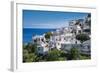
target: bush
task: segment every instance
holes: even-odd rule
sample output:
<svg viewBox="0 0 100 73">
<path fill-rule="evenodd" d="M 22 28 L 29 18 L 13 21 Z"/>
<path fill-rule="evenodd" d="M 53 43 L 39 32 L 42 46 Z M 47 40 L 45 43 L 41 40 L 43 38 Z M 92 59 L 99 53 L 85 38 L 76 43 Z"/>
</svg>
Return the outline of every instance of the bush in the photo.
<svg viewBox="0 0 100 73">
<path fill-rule="evenodd" d="M 91 59 L 91 57 L 90 56 L 86 56 L 80 55 L 80 60 Z"/>
<path fill-rule="evenodd" d="M 76 48 L 71 48 L 71 49 L 68 53 L 68 60 L 75 60 L 79 59 L 80 55 L 79 50 Z"/>
<path fill-rule="evenodd" d="M 76 34 L 76 39 L 80 41 L 82 43 L 85 41 L 89 40 L 91 38 L 87 35 L 85 34 L 78 34 L 77 36 Z"/>
<path fill-rule="evenodd" d="M 59 58 L 61 54 L 59 50 L 55 49 L 51 50 L 48 52 L 47 58 L 46 56 L 47 61 L 55 61 L 59 60 Z"/>
<path fill-rule="evenodd" d="M 23 45 L 23 62 L 33 62 L 37 61 L 37 57 L 38 58 L 36 54 L 37 45 L 35 44 L 28 43 L 27 45 Z"/>
<path fill-rule="evenodd" d="M 24 50 L 23 57 L 23 62 L 35 62 L 37 57 L 34 53 L 32 53 L 24 52 L 27 50 Z"/>
<path fill-rule="evenodd" d="M 50 39 L 50 36 L 53 34 L 51 32 L 47 32 L 45 35 L 46 40 L 47 39 Z"/>
</svg>

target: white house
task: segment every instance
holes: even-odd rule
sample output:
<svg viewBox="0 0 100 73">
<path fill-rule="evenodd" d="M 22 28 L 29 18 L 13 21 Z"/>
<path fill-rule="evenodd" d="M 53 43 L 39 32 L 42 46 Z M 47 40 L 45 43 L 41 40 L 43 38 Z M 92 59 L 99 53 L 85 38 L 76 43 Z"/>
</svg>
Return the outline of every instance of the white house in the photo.
<svg viewBox="0 0 100 73">
<path fill-rule="evenodd" d="M 87 18 L 79 20 L 80 22 L 81 23 L 77 23 L 77 20 L 73 20 L 69 22 L 69 26 L 72 30 L 73 28 L 73 30 L 76 35 L 81 33 L 86 34 L 90 37 L 91 37 L 91 29 L 90 31 L 91 28 L 89 23 L 87 23 L 91 21 L 91 18 L 90 17 L 86 17 Z M 76 47 L 79 48 L 80 48 L 80 52 L 84 54 L 90 55 L 90 50 L 91 46 L 90 48 L 91 44 L 91 41 L 90 40 L 83 42 L 82 47 L 81 48 L 80 43 L 75 44 Z M 76 41 L 78 41 L 77 39 Z M 86 23 L 86 21 L 87 21 L 87 22 Z M 79 44 L 79 45 L 78 46 L 78 44 Z"/>
<path fill-rule="evenodd" d="M 49 47 L 48 43 L 47 43 L 45 38 L 44 35 L 37 35 L 32 37 L 33 41 L 33 43 L 36 43 L 37 45 L 37 53 L 40 54 L 45 54 L 47 51 L 48 53 Z"/>
<path fill-rule="evenodd" d="M 83 24 L 82 20 L 81 22 L 77 22 L 80 20 L 73 20 L 69 22 L 69 28 L 72 29 L 75 34 L 83 33 L 82 32 L 82 28 L 81 27 Z"/>
<path fill-rule="evenodd" d="M 90 54 L 90 40 L 89 40 L 85 42 L 83 42 L 83 47 L 80 46 L 81 42 L 76 39 L 76 35 L 81 33 L 85 33 L 89 35 L 90 37 L 90 31 L 87 32 L 83 30 L 90 29 L 90 26 L 85 23 L 85 19 L 80 19 L 78 20 L 73 20 L 69 22 L 69 26 L 68 27 L 64 27 L 60 28 L 55 31 L 50 32 L 53 34 L 50 36 L 49 42 L 47 43 L 45 38 L 45 34 L 43 35 L 37 35 L 32 37 L 33 41 L 33 43 L 36 43 L 37 45 L 37 52 L 40 54 L 44 54 L 50 50 L 51 49 L 57 48 L 59 50 L 67 50 L 68 51 L 74 46 L 81 49 L 80 50 L 80 51 L 85 54 L 86 52 L 86 54 Z"/>
<path fill-rule="evenodd" d="M 64 47 L 65 45 L 68 45 L 68 46 L 66 46 L 67 48 L 71 48 L 71 45 L 70 44 L 75 44 L 77 40 L 75 39 L 75 35 L 73 33 L 71 33 L 71 30 L 67 27 L 66 28 L 63 28 L 52 33 L 52 36 L 50 37 L 50 42 L 49 42 L 50 48 L 57 48 L 58 50 L 64 49 L 65 47 Z M 64 45 L 64 46 L 63 45 Z"/>
</svg>

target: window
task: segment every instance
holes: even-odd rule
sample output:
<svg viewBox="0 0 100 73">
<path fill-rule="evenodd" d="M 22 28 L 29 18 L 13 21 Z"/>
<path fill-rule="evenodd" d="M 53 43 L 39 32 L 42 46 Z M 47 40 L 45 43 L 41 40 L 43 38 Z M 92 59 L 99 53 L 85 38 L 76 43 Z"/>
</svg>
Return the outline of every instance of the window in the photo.
<svg viewBox="0 0 100 73">
<path fill-rule="evenodd" d="M 43 51 L 43 47 L 38 47 L 38 51 Z"/>
<path fill-rule="evenodd" d="M 78 33 L 81 33 L 81 30 L 79 30 Z"/>
</svg>

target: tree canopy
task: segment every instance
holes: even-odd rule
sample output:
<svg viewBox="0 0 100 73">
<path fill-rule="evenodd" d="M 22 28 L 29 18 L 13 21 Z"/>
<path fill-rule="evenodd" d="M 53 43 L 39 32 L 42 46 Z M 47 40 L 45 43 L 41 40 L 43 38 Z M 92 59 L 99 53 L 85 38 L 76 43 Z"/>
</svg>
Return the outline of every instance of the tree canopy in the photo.
<svg viewBox="0 0 100 73">
<path fill-rule="evenodd" d="M 79 59 L 80 55 L 79 50 L 76 48 L 71 48 L 71 49 L 68 53 L 68 60 L 75 60 Z"/>
<path fill-rule="evenodd" d="M 89 40 L 91 38 L 87 35 L 85 34 L 78 34 L 77 36 L 76 34 L 76 39 L 80 41 L 82 43 L 85 41 Z"/>
<path fill-rule="evenodd" d="M 50 39 L 50 36 L 53 34 L 51 32 L 47 32 L 45 35 L 46 40 L 47 39 Z"/>
</svg>

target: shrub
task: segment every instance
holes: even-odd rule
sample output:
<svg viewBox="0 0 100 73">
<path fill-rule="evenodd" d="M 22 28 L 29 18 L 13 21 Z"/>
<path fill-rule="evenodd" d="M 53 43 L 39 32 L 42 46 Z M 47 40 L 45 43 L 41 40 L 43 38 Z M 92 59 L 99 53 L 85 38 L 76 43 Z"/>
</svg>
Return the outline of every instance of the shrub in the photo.
<svg viewBox="0 0 100 73">
<path fill-rule="evenodd" d="M 71 48 L 71 49 L 68 53 L 68 60 L 75 60 L 79 59 L 80 55 L 79 50 L 76 48 Z"/>
</svg>

